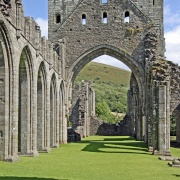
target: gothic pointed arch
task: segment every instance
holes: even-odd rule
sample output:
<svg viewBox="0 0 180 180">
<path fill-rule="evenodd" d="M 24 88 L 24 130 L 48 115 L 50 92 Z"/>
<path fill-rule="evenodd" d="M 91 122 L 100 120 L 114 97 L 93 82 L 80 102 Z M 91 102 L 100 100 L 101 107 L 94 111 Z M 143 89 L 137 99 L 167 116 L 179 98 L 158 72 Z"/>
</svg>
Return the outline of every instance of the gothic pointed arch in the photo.
<svg viewBox="0 0 180 180">
<path fill-rule="evenodd" d="M 33 79 L 32 60 L 32 56 L 30 50 L 28 46 L 25 46 L 22 51 L 20 58 L 19 65 L 19 88 L 18 98 L 19 102 L 18 107 L 19 105 L 18 118 L 18 151 L 19 153 L 24 155 L 28 154 L 32 152 L 32 136 L 33 130 L 32 111 L 32 85 Z"/>
<path fill-rule="evenodd" d="M 88 50 L 78 58 L 77 59 L 71 66 L 68 70 L 68 75 L 69 73 L 68 80 L 68 88 L 69 88 L 72 81 L 73 83 L 77 75 L 84 66 L 92 60 L 95 59 L 95 58 L 105 54 L 115 58 L 121 61 L 129 67 L 132 71 L 137 81 L 140 93 L 140 94 L 142 97 L 144 92 L 143 81 L 144 81 L 143 77 L 144 71 L 142 67 L 136 60 L 137 59 L 132 58 L 129 54 L 125 52 L 120 48 L 115 47 L 107 44 L 103 44 L 96 46 Z"/>
<path fill-rule="evenodd" d="M 50 88 L 50 145 L 51 147 L 55 147 L 59 146 L 57 145 L 59 141 L 57 136 L 58 132 L 58 130 L 57 132 L 58 128 L 57 124 L 58 126 L 57 111 L 57 89 L 56 78 L 55 74 L 53 74 L 51 79 Z"/>
<path fill-rule="evenodd" d="M 0 151 L 0 160 L 5 160 L 14 161 L 14 160 L 19 157 L 14 157 L 16 152 L 16 150 L 14 146 L 15 137 L 15 135 L 13 139 L 11 136 L 12 130 L 14 133 L 16 129 L 15 122 L 13 125 L 12 112 L 13 103 L 12 101 L 13 95 L 12 97 L 13 88 L 12 90 L 13 82 L 13 63 L 12 58 L 13 50 L 11 42 L 12 42 L 7 28 L 5 23 L 2 20 L 0 27 L 0 112 L 1 116 L 0 125 L 0 142 L 1 146 Z"/>
<path fill-rule="evenodd" d="M 144 75 L 143 77 L 144 72 L 142 66 L 139 64 L 137 62 L 134 58 L 119 48 L 105 44 L 100 45 L 92 48 L 87 51 L 76 60 L 69 69 L 68 86 L 68 97 L 71 97 L 71 87 L 77 75 L 85 65 L 95 58 L 105 54 L 115 58 L 119 60 L 125 64 L 131 69 L 135 79 L 137 83 L 137 87 L 136 87 L 138 92 L 137 99 L 134 100 L 138 103 L 138 114 L 137 112 L 135 118 L 138 122 L 136 128 L 138 132 L 138 136 L 137 139 L 141 140 L 143 139 L 142 134 L 142 133 L 146 127 L 142 125 L 142 118 L 141 113 L 142 115 L 142 109 L 140 108 L 139 107 L 141 107 L 145 98 L 145 92 Z"/>
<path fill-rule="evenodd" d="M 60 100 L 59 103 L 60 101 L 59 110 L 60 108 L 59 113 L 59 128 L 60 132 L 59 137 L 60 135 L 59 140 L 60 138 L 60 143 L 63 143 L 63 135 L 64 137 L 63 130 L 63 125 L 65 120 L 66 122 L 65 113 L 65 88 L 63 80 L 60 84 L 59 95 Z"/>
<path fill-rule="evenodd" d="M 47 136 L 47 129 L 46 112 L 46 94 L 47 90 L 46 83 L 46 75 L 44 62 L 41 62 L 40 66 L 39 67 L 37 81 L 37 150 L 40 151 L 44 151 L 47 146 L 47 140 L 46 142 Z"/>
</svg>

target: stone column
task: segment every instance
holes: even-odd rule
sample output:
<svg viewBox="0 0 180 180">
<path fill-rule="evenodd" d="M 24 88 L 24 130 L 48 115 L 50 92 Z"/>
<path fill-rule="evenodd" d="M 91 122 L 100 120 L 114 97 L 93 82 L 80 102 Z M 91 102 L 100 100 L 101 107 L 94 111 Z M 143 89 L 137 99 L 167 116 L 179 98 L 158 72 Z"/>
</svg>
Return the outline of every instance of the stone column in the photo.
<svg viewBox="0 0 180 180">
<path fill-rule="evenodd" d="M 21 11 L 22 5 L 22 4 L 21 0 L 16 0 L 16 29 L 17 27 L 16 33 L 16 37 L 19 39 L 21 35 L 21 25 L 22 21 L 21 23 L 22 17 Z"/>
<path fill-rule="evenodd" d="M 59 130 L 60 119 L 59 112 L 60 114 L 60 109 L 59 102 L 60 104 L 59 99 L 60 99 L 59 95 L 59 91 L 61 90 L 57 91 L 56 98 L 56 118 L 55 116 L 56 120 L 56 129 L 55 127 L 56 131 L 56 144 L 58 148 L 59 146 L 59 136 L 60 132 L 59 134 L 60 128 Z"/>
<path fill-rule="evenodd" d="M 59 42 L 60 54 L 61 64 L 60 62 L 61 68 L 60 66 L 61 70 L 61 76 L 64 80 L 65 76 L 65 72 L 66 68 L 65 60 L 66 46 L 66 40 L 64 39 L 60 39 Z"/>
<path fill-rule="evenodd" d="M 69 115 L 69 94 L 67 92 L 67 87 L 65 83 L 65 86 L 62 87 L 65 88 L 61 90 L 65 93 L 63 98 L 64 100 L 63 108 L 63 112 L 62 127 L 62 142 L 63 144 L 67 144 L 67 118 Z"/>
<path fill-rule="evenodd" d="M 86 101 L 85 107 L 86 105 L 85 109 L 86 107 L 86 137 L 89 136 L 89 115 L 90 117 L 89 108 L 89 100 L 90 102 L 89 93 L 89 86 L 87 82 L 86 89 L 86 99 L 85 103 Z"/>
<path fill-rule="evenodd" d="M 12 137 L 11 135 L 12 139 L 11 148 L 11 153 L 10 157 L 8 157 L 7 161 L 15 162 L 19 160 L 18 151 L 18 92 L 19 86 L 18 82 L 19 76 L 18 78 L 19 67 L 13 67 L 14 70 L 12 80 L 12 86 L 13 88 L 11 92 L 12 94 L 12 115 L 11 113 L 12 117 Z"/>
<path fill-rule="evenodd" d="M 31 139 L 32 146 L 31 144 L 32 152 L 33 156 L 37 156 L 38 155 L 37 148 L 37 76 L 38 78 L 37 69 L 35 68 L 32 70 L 37 73 L 34 74 L 34 81 L 32 83 L 32 91 L 31 106 L 31 117 L 32 125 L 31 130 L 32 136 L 31 134 L 32 141 Z"/>
<path fill-rule="evenodd" d="M 166 110 L 167 117 L 166 120 L 166 139 L 165 137 L 166 141 L 166 153 L 167 155 L 171 155 L 170 152 L 170 83 L 169 80 L 166 84 L 166 105 L 167 103 Z"/>
<path fill-rule="evenodd" d="M 60 97 L 59 104 L 59 142 L 61 145 L 62 141 L 62 125 L 63 113 L 63 109 L 62 105 L 63 107 L 62 98 L 62 94 L 59 94 L 59 99 Z M 62 93 L 61 90 L 60 88 L 60 93 Z"/>
<path fill-rule="evenodd" d="M 35 39 L 36 47 L 36 56 L 39 56 L 40 51 L 41 47 L 41 41 L 40 43 L 41 38 L 41 34 L 40 25 L 39 27 L 37 23 L 35 28 L 36 32 L 36 41 Z"/>
<path fill-rule="evenodd" d="M 143 129 L 142 134 L 144 142 L 147 143 L 148 139 L 147 141 L 148 138 L 147 137 L 147 127 L 146 120 L 145 116 L 141 116 L 142 118 L 142 125 Z"/>
<path fill-rule="evenodd" d="M 45 121 L 46 125 L 46 134 L 45 138 L 46 144 L 46 148 L 45 148 L 47 151 L 48 153 L 50 150 L 50 83 L 51 81 L 49 76 L 47 76 L 47 83 L 46 81 L 47 85 L 46 98 L 46 123 Z"/>
<path fill-rule="evenodd" d="M 95 104 L 95 90 L 93 88 L 92 93 L 92 116 L 94 117 L 96 114 L 96 112 L 95 107 L 96 109 Z"/>
<path fill-rule="evenodd" d="M 159 97 L 158 98 L 159 110 L 157 111 L 159 111 L 158 115 L 159 113 L 158 132 L 158 151 L 155 151 L 155 154 L 168 155 L 170 155 L 170 129 L 169 124 L 170 124 L 168 116 L 169 114 L 169 90 L 168 85 L 167 83 L 163 85 L 159 85 L 158 89 L 158 93 Z"/>
</svg>

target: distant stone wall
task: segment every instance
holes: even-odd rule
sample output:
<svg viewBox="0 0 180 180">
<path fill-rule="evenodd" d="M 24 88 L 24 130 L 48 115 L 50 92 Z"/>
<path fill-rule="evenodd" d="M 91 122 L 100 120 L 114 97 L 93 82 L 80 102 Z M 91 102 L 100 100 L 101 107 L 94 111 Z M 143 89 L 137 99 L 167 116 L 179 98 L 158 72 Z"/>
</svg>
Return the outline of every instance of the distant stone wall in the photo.
<svg viewBox="0 0 180 180">
<path fill-rule="evenodd" d="M 95 113 L 95 95 L 91 82 L 85 83 L 86 82 L 82 82 L 81 85 L 77 85 L 73 87 L 72 104 L 71 112 L 70 117 L 70 121 L 72 125 L 72 127 L 81 137 L 85 137 L 89 136 L 90 132 L 90 124 L 89 124 L 91 117 L 93 117 Z"/>
<path fill-rule="evenodd" d="M 132 136 L 136 135 L 134 133 L 132 124 L 131 119 L 127 114 L 124 119 L 119 123 L 115 124 L 105 123 L 105 122 L 94 117 L 95 118 L 91 118 L 90 127 L 90 135 L 94 135 L 111 136 Z"/>
</svg>

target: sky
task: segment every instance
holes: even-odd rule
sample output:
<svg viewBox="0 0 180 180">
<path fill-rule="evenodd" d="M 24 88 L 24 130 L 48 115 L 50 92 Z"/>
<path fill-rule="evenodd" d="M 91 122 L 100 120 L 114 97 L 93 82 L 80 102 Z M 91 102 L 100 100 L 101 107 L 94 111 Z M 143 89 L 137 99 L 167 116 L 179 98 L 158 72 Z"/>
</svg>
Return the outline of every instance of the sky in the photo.
<svg viewBox="0 0 180 180">
<path fill-rule="evenodd" d="M 180 65 L 180 0 L 164 0 L 164 24 L 166 44 L 166 56 L 167 60 L 170 60 Z M 41 27 L 42 35 L 47 37 L 48 35 L 48 0 L 22 0 L 24 8 L 25 14 L 25 16 L 32 16 Z M 98 62 L 107 64 L 125 69 L 129 70 L 129 69 L 126 65 L 115 59 L 111 57 L 104 55 L 103 56 L 96 58 L 95 61 Z"/>
</svg>

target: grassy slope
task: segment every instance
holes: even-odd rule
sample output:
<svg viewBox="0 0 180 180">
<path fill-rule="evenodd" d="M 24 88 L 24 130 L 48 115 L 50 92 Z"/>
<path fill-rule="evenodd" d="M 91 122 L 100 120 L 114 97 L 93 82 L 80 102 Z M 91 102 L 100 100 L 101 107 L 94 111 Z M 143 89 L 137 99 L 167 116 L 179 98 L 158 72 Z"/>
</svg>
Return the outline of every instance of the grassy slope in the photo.
<svg viewBox="0 0 180 180">
<path fill-rule="evenodd" d="M 80 82 L 83 80 L 87 81 L 92 80 L 93 80 L 93 86 L 95 90 L 96 94 L 96 103 L 105 101 L 109 106 L 111 110 L 111 111 L 125 113 L 127 108 L 127 92 L 129 88 L 129 84 L 131 72 L 118 68 L 111 66 L 93 62 L 91 62 L 85 66 L 77 77 L 75 82 Z"/>
<path fill-rule="evenodd" d="M 125 86 L 129 87 L 129 84 L 131 72 L 130 72 L 126 70 L 122 69 L 107 65 L 99 63 L 94 62 L 90 62 L 85 66 L 77 77 L 77 81 L 86 80 L 86 81 L 91 80 L 95 80 L 93 81 L 99 80 L 100 77 L 101 82 L 110 83 L 112 83 L 118 86 L 122 85 Z"/>
<path fill-rule="evenodd" d="M 51 153 L 47 154 L 42 154 L 38 157 L 34 158 L 25 157 L 21 157 L 21 161 L 15 164 L 0 162 L 0 179 L 9 180 L 31 180 L 35 179 L 39 180 L 54 179 L 58 180 L 62 179 L 73 180 L 142 180 L 140 179 L 149 180 L 170 180 L 176 180 L 180 173 L 179 168 L 172 168 L 167 166 L 167 162 L 158 160 L 158 156 L 154 156 L 147 152 L 146 145 L 142 142 L 135 141 L 127 137 L 111 137 L 96 136 L 92 137 L 85 138 L 81 143 L 72 143 L 63 145 L 58 149 L 53 149 Z M 174 155 L 180 156 L 180 151 L 173 149 Z"/>
</svg>

